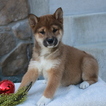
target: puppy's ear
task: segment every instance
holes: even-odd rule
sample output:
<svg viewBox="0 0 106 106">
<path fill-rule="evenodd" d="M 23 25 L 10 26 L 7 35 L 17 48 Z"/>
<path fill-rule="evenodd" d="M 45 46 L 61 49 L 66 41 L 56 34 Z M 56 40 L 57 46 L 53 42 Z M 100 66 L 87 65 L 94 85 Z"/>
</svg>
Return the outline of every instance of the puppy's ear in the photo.
<svg viewBox="0 0 106 106">
<path fill-rule="evenodd" d="M 38 22 L 38 17 L 33 14 L 29 14 L 28 19 L 29 19 L 29 23 L 31 27 L 32 28 L 36 27 L 35 26 Z"/>
<path fill-rule="evenodd" d="M 61 7 L 59 8 L 55 11 L 54 16 L 57 20 L 63 21 L 63 11 Z"/>
</svg>

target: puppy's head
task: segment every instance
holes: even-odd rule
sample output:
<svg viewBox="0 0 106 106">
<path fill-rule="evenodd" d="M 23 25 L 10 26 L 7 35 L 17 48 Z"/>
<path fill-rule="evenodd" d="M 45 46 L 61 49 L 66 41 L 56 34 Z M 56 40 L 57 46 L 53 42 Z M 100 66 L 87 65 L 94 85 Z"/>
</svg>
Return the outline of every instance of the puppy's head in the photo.
<svg viewBox="0 0 106 106">
<path fill-rule="evenodd" d="M 34 33 L 34 36 L 36 41 L 40 46 L 49 48 L 53 48 L 58 46 L 62 38 L 63 32 L 63 13 L 62 8 L 58 8 L 55 12 L 55 13 L 51 15 L 47 15 L 39 17 L 38 17 L 32 14 L 29 15 L 29 23 Z"/>
</svg>

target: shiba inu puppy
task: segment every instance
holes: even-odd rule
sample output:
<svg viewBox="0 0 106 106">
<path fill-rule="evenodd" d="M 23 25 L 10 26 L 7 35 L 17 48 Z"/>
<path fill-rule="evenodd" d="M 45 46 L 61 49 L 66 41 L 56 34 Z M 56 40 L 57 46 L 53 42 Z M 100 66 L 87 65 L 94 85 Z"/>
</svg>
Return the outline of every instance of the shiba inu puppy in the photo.
<svg viewBox="0 0 106 106">
<path fill-rule="evenodd" d="M 62 8 L 58 8 L 55 12 L 55 13 L 51 15 L 47 15 L 39 17 L 36 16 L 32 14 L 29 15 L 29 23 L 32 29 L 33 30 L 35 43 L 34 44 L 32 59 L 30 61 L 27 72 L 26 73 L 23 78 L 20 86 L 19 89 L 23 87 L 28 85 L 31 82 L 35 82 L 39 76 L 39 75 L 43 75 L 44 77 L 47 81 L 47 86 L 42 96 L 39 101 L 38 100 L 37 106 L 44 106 L 50 102 L 53 97 L 53 96 L 57 89 L 60 85 L 67 86 L 72 84 L 76 84 L 81 83 L 79 87 L 83 89 L 86 88 L 90 85 L 98 81 L 98 64 L 95 58 L 89 54 L 85 53 L 87 52 L 82 51 L 70 46 L 68 46 L 62 43 L 63 29 L 63 13 Z"/>
</svg>

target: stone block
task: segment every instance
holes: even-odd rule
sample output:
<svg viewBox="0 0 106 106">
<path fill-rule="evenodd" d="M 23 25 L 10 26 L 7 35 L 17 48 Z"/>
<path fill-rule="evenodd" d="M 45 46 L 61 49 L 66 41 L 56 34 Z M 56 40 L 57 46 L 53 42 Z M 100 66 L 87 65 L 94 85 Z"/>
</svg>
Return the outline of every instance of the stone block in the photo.
<svg viewBox="0 0 106 106">
<path fill-rule="evenodd" d="M 27 65 L 28 67 L 29 59 L 32 57 L 28 55 L 30 54 L 29 53 L 30 51 L 28 50 L 32 49 L 32 46 L 29 46 L 32 44 L 27 44 L 23 43 L 19 44 L 18 45 L 14 50 L 13 52 L 9 54 L 7 58 L 6 57 L 2 63 L 2 67 L 1 65 L 2 69 L 3 76 L 12 76 L 24 74 L 27 70 Z"/>
<path fill-rule="evenodd" d="M 28 22 L 28 20 L 25 20 L 18 22 L 14 25 L 12 27 L 13 32 L 16 37 L 23 40 L 31 39 L 32 37 L 32 32 Z"/>
<path fill-rule="evenodd" d="M 16 21 L 21 19 L 25 19 L 23 18 L 27 17 L 29 10 L 27 0 L 0 0 L 0 25 L 5 25 L 11 22 Z"/>
<path fill-rule="evenodd" d="M 0 33 L 0 57 L 7 54 L 8 53 L 16 46 L 16 42 L 15 38 L 14 38 L 12 33 L 10 32 L 3 32 L 5 33 Z"/>
</svg>

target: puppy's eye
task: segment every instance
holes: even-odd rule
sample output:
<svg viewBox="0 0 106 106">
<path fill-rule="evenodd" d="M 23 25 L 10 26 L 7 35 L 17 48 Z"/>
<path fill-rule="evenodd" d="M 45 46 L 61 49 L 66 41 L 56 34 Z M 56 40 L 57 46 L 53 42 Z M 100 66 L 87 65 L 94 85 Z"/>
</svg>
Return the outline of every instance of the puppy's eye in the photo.
<svg viewBox="0 0 106 106">
<path fill-rule="evenodd" d="M 57 32 L 58 29 L 53 28 L 53 33 Z"/>
<path fill-rule="evenodd" d="M 44 30 L 43 30 L 38 33 L 45 34 Z"/>
</svg>

